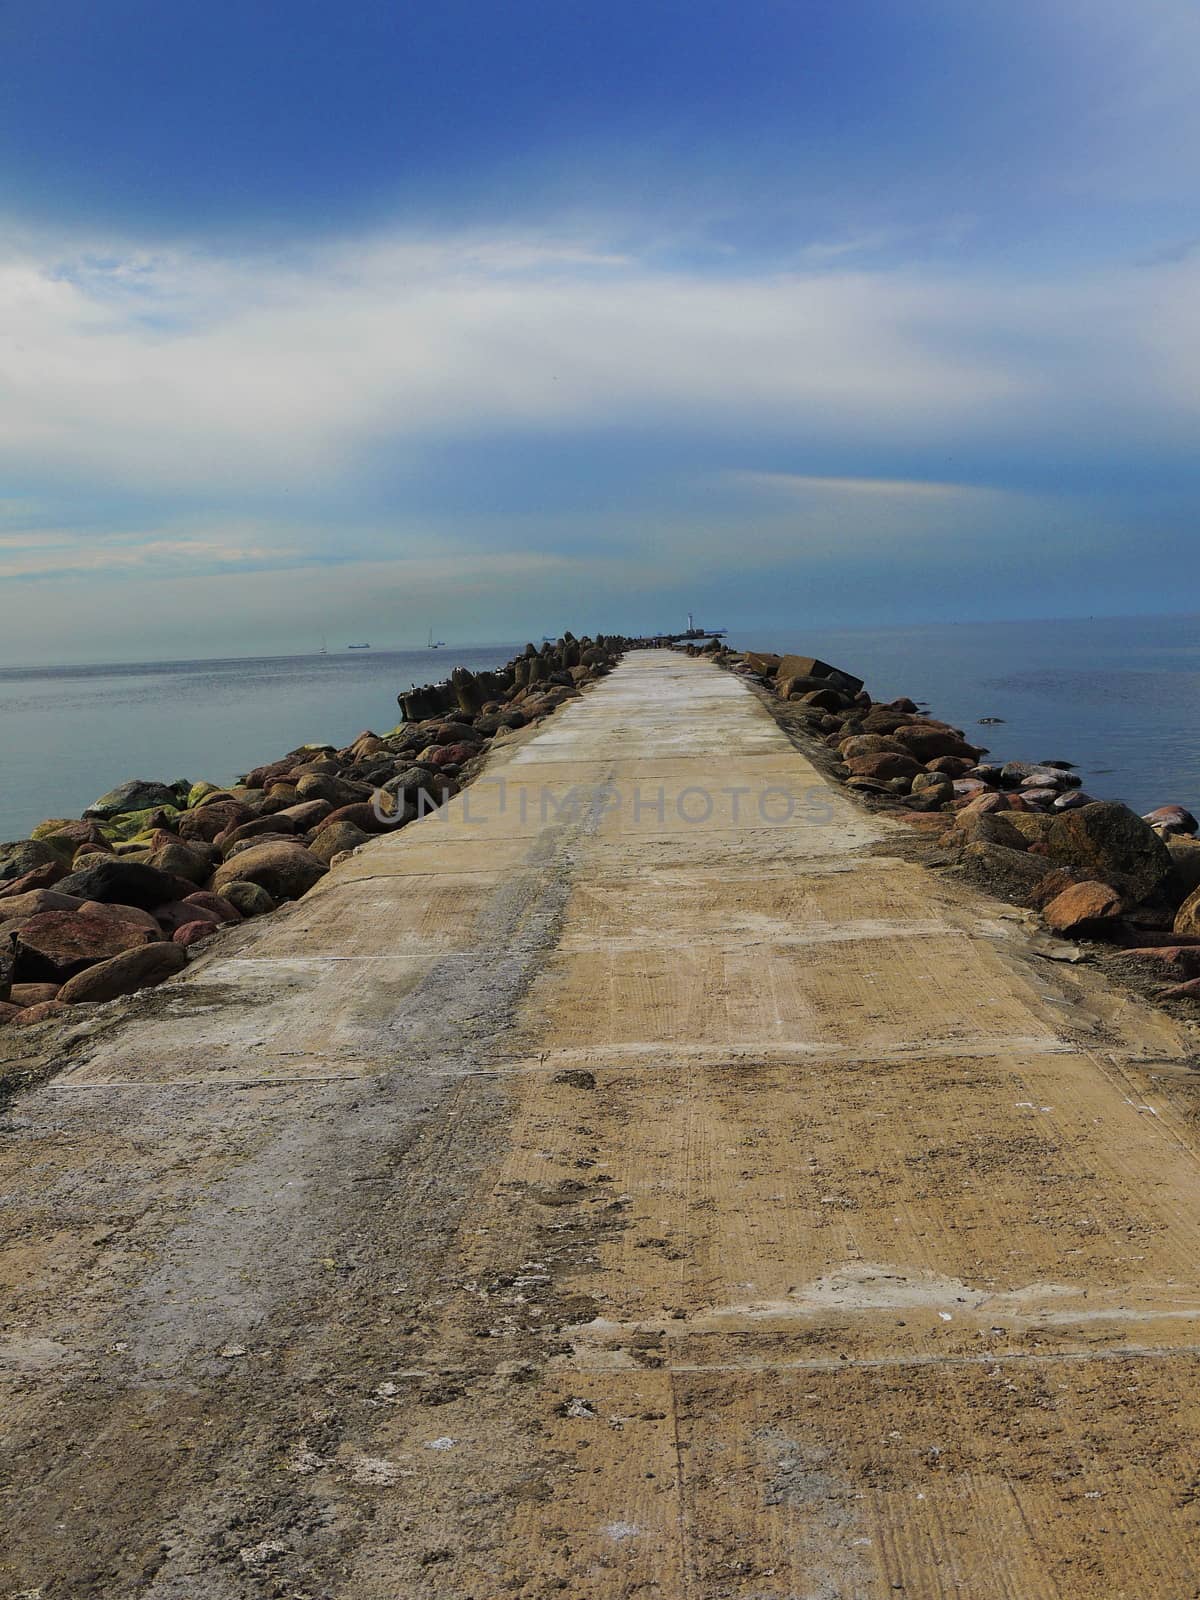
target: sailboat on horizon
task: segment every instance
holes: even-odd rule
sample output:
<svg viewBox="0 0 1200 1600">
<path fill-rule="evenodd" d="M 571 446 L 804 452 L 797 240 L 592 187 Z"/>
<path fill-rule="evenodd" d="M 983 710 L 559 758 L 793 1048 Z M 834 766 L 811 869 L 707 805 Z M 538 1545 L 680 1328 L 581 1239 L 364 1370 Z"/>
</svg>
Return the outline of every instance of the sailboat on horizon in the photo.
<svg viewBox="0 0 1200 1600">
<path fill-rule="evenodd" d="M 445 647 L 445 641 L 435 641 L 433 637 L 433 631 L 431 626 L 429 630 L 427 649 L 436 649 Z"/>
</svg>

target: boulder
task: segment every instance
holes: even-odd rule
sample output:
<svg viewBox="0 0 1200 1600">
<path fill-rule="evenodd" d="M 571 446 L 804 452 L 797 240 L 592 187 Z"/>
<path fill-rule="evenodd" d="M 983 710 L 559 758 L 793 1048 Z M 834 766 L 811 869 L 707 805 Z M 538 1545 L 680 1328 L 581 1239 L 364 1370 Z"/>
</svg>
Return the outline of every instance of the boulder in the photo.
<svg viewBox="0 0 1200 1600">
<path fill-rule="evenodd" d="M 31 838 L 43 840 L 58 849 L 70 845 L 72 854 L 79 845 L 86 843 L 105 844 L 104 836 L 98 823 L 91 821 L 68 819 L 49 819 L 39 824 L 32 832 Z"/>
<path fill-rule="evenodd" d="M 982 790 L 962 796 L 965 802 L 958 809 L 958 818 L 964 825 L 976 816 L 1008 810 L 1006 797 L 992 791 Z M 952 788 L 958 787 L 952 780 Z"/>
<path fill-rule="evenodd" d="M 907 809 L 922 816 L 925 823 L 932 825 L 940 825 L 940 820 L 935 814 L 942 811 L 946 798 L 943 792 L 936 789 L 928 789 L 913 792 L 910 787 L 910 793 L 905 799 L 905 805 Z M 909 817 L 904 819 L 913 823 L 914 818 Z"/>
<path fill-rule="evenodd" d="M 11 941 L 3 939 L 0 943 L 0 1002 L 7 1003 L 10 999 L 11 995 L 14 960 Z"/>
<path fill-rule="evenodd" d="M 440 781 L 435 775 L 434 770 L 417 764 L 406 767 L 383 786 L 383 793 L 395 796 L 406 804 L 416 804 L 420 793 L 424 790 L 432 790 Z"/>
<path fill-rule="evenodd" d="M 73 865 L 76 870 L 89 862 L 90 858 L 114 853 L 111 846 L 106 842 L 102 845 L 85 844 L 79 847 L 74 855 Z"/>
<path fill-rule="evenodd" d="M 5 915 L 4 905 L 7 900 L 21 897 L 30 892 L 49 889 L 67 875 L 70 868 L 59 860 L 32 869 L 19 877 L 0 883 L 0 917 Z"/>
<path fill-rule="evenodd" d="M 993 892 L 1016 903 L 1026 904 L 1045 878 L 1047 869 L 1045 860 L 1021 850 L 981 840 L 968 844 L 963 854 L 964 863 L 971 869 L 973 875 Z"/>
<path fill-rule="evenodd" d="M 1052 803 L 1052 808 L 1055 812 L 1081 809 L 1086 806 L 1096 803 L 1092 797 L 1081 790 L 1075 790 L 1057 794 Z"/>
<path fill-rule="evenodd" d="M 104 837 L 118 847 L 121 843 L 146 839 L 156 829 L 167 828 L 174 834 L 177 830 L 179 817 L 183 814 L 170 807 L 161 806 L 128 813 L 123 813 L 101 824 Z"/>
<path fill-rule="evenodd" d="M 105 857 L 72 873 L 56 886 L 57 892 L 74 895 L 82 899 L 134 906 L 149 910 L 155 906 L 183 896 L 195 885 L 147 863 L 118 858 Z"/>
<path fill-rule="evenodd" d="M 286 832 L 277 831 L 260 834 L 234 841 L 224 848 L 224 860 L 228 861 L 263 843 L 289 843 L 294 841 L 294 836 L 290 830 Z"/>
<path fill-rule="evenodd" d="M 278 781 L 273 781 L 270 786 L 263 801 L 258 809 L 260 815 L 271 815 L 292 808 L 301 803 L 299 793 L 295 784 Z"/>
<path fill-rule="evenodd" d="M 253 815 L 250 809 L 230 796 L 205 801 L 194 810 L 185 813 L 179 818 L 178 831 L 182 839 L 212 842 L 218 834 L 249 821 Z"/>
<path fill-rule="evenodd" d="M 369 791 L 366 785 L 322 773 L 307 773 L 295 786 L 300 800 L 324 800 L 333 808 L 350 804 L 365 798 Z"/>
<path fill-rule="evenodd" d="M 907 778 L 911 780 L 923 769 L 911 756 L 886 751 L 850 758 L 846 763 L 852 776 L 869 777 L 884 781 L 896 778 Z"/>
<path fill-rule="evenodd" d="M 38 914 L 21 925 L 15 943 L 14 976 L 21 982 L 44 981 L 61 983 L 89 967 L 129 950 L 160 941 L 161 935 L 157 927 L 152 930 L 128 921 L 81 907 L 72 911 L 51 911 Z"/>
<path fill-rule="evenodd" d="M 0 1002 L 0 1028 L 16 1020 L 21 1015 L 22 1007 L 8 1002 Z"/>
<path fill-rule="evenodd" d="M 316 775 L 336 777 L 340 774 L 342 763 L 331 755 L 331 753 L 323 756 L 312 755 L 291 767 L 291 778 L 298 783 L 301 778 L 308 775 Z"/>
<path fill-rule="evenodd" d="M 846 707 L 849 702 L 849 696 L 832 687 L 806 691 L 800 697 L 801 704 L 820 710 L 835 712 Z"/>
<path fill-rule="evenodd" d="M 227 893 L 229 886 L 236 882 L 251 882 L 263 887 L 276 901 L 298 898 L 308 891 L 327 870 L 325 864 L 302 845 L 290 839 L 255 844 L 223 863 L 214 876 L 212 890 L 231 899 L 241 909 L 236 897 Z"/>
<path fill-rule="evenodd" d="M 316 827 L 329 817 L 333 808 L 327 800 L 312 800 L 298 803 L 287 807 L 275 814 L 275 818 L 286 818 L 291 823 L 293 831 L 297 833 L 307 832 Z"/>
<path fill-rule="evenodd" d="M 369 841 L 372 836 L 351 822 L 341 821 L 324 824 L 312 839 L 309 848 L 314 856 L 327 866 L 335 854 L 352 850 Z"/>
<path fill-rule="evenodd" d="M 954 798 L 953 781 L 944 773 L 920 771 L 914 776 L 911 787 L 913 794 L 927 794 L 937 797 L 939 801 L 948 801 Z"/>
<path fill-rule="evenodd" d="M 23 839 L 0 844 L 0 883 L 9 882 L 23 877 L 38 868 L 59 866 L 63 864 L 61 852 L 44 840 Z"/>
<path fill-rule="evenodd" d="M 1150 898 L 1164 885 L 1171 872 L 1171 855 L 1153 829 L 1123 803 L 1106 801 L 1089 804 L 1057 816 L 1044 841 L 1051 860 L 1070 866 L 1076 873 L 1109 884 L 1120 891 L 1131 905 Z"/>
<path fill-rule="evenodd" d="M 245 881 L 234 880 L 227 884 L 219 898 L 227 900 L 245 919 L 269 913 L 275 909 L 275 902 L 267 891 L 258 884 Z"/>
<path fill-rule="evenodd" d="M 511 708 L 481 716 L 475 726 L 479 733 L 490 737 L 504 730 L 516 729 L 525 726 L 527 719 L 523 712 L 516 708 Z"/>
<path fill-rule="evenodd" d="M 72 910 L 83 897 L 76 894 L 65 894 L 53 886 L 29 882 L 30 878 L 36 878 L 41 869 L 28 873 L 21 878 L 13 878 L 13 882 L 5 884 L 0 892 L 0 922 L 10 922 L 11 918 L 32 915 L 32 910 Z M 58 885 L 66 874 L 51 879 L 51 885 Z"/>
<path fill-rule="evenodd" d="M 903 745 L 889 736 L 878 734 L 852 734 L 838 740 L 837 747 L 843 759 L 847 761 L 863 756 L 886 753 L 908 756 L 909 752 Z"/>
<path fill-rule="evenodd" d="M 955 842 L 983 842 L 1004 847 L 1010 850 L 1023 851 L 1027 850 L 1027 841 L 1012 825 L 1007 812 L 1001 811 L 984 812 L 971 809 L 956 816 L 953 831 Z"/>
<path fill-rule="evenodd" d="M 858 694 L 864 687 L 862 680 L 817 658 L 788 654 L 775 660 L 774 674 L 777 679 L 790 679 L 810 677 L 827 681 L 830 686 L 843 691 L 852 697 Z M 582 659 L 587 663 L 586 653 Z M 772 658 L 759 658 L 766 661 Z"/>
<path fill-rule="evenodd" d="M 289 777 L 294 766 L 302 764 L 305 758 L 300 756 L 292 756 L 256 767 L 246 774 L 243 782 L 246 787 L 269 790 L 275 782 Z"/>
<path fill-rule="evenodd" d="M 206 890 L 200 890 L 185 897 L 181 904 L 212 913 L 222 922 L 236 923 L 242 920 L 242 914 L 229 899 Z"/>
<path fill-rule="evenodd" d="M 244 803 L 240 796 L 231 789 L 223 789 L 219 788 L 210 790 L 196 803 L 195 810 L 202 810 L 214 805 L 235 804 L 240 806 Z"/>
<path fill-rule="evenodd" d="M 1076 880 L 1067 869 L 1059 867 L 1049 869 L 1043 877 L 1026 896 L 1026 904 L 1036 909 L 1041 909 L 1073 885 Z M 1036 851 L 1031 851 L 1029 858 L 1035 862 L 1041 860 L 1045 866 L 1045 858 Z"/>
<path fill-rule="evenodd" d="M 976 775 L 975 765 L 969 758 L 961 756 L 938 756 L 925 764 L 928 771 L 947 775 L 953 779 Z"/>
<path fill-rule="evenodd" d="M 188 792 L 185 803 L 188 809 L 194 808 L 210 795 L 217 793 L 217 786 L 207 781 L 202 780 L 192 785 Z"/>
<path fill-rule="evenodd" d="M 1196 835 L 1199 825 L 1193 814 L 1180 805 L 1165 805 L 1143 815 L 1143 819 L 1161 836 L 1176 835 Z"/>
<path fill-rule="evenodd" d="M 318 824 L 321 830 L 338 823 L 349 823 L 369 834 L 376 834 L 388 832 L 407 818 L 405 808 L 397 808 L 394 796 L 379 789 L 376 801 L 356 803 L 333 812 Z"/>
<path fill-rule="evenodd" d="M 908 723 L 899 725 L 894 731 L 894 737 L 922 764 L 940 757 L 963 757 L 973 764 L 977 762 L 981 753 L 980 749 L 970 745 L 951 730 L 925 725 Z"/>
<path fill-rule="evenodd" d="M 348 748 L 348 753 L 353 759 L 358 760 L 383 748 L 383 741 L 380 736 L 369 730 L 364 730 L 351 744 Z M 454 672 L 461 672 L 466 669 L 456 668 Z"/>
<path fill-rule="evenodd" d="M 140 908 L 116 903 L 105 903 L 94 901 L 83 901 L 78 909 L 89 916 L 105 919 L 146 929 L 158 936 L 160 930 L 153 914 Z"/>
<path fill-rule="evenodd" d="M 1005 814 L 1006 821 L 1025 839 L 1027 845 L 1040 842 L 1044 840 L 1053 820 L 1051 816 L 1041 813 L 1010 808 Z"/>
<path fill-rule="evenodd" d="M 247 807 L 252 815 L 256 815 L 262 802 L 266 797 L 264 790 L 247 786 L 237 785 L 230 792 L 235 800 Z"/>
<path fill-rule="evenodd" d="M 1165 840 L 1172 862 L 1172 871 L 1166 886 L 1168 895 L 1177 906 L 1200 885 L 1200 841 L 1183 835 L 1168 835 Z M 0 918 L 5 914 L 4 902 L 0 899 Z"/>
<path fill-rule="evenodd" d="M 155 908 L 154 917 L 159 927 L 170 939 L 179 928 L 196 921 L 206 921 L 218 926 L 225 920 L 212 910 L 183 901 L 172 901 Z"/>
<path fill-rule="evenodd" d="M 31 1026 L 57 1017 L 70 1015 L 71 1009 L 70 1005 L 55 999 L 23 1008 L 11 1020 L 11 1025 L 20 1027 Z"/>
<path fill-rule="evenodd" d="M 1176 935 L 1193 936 L 1200 936 L 1200 886 L 1183 901 L 1176 914 L 1173 924 L 1173 931 Z"/>
<path fill-rule="evenodd" d="M 201 942 L 216 934 L 221 926 L 219 922 L 206 919 L 200 919 L 188 922 L 177 928 L 172 935 L 172 942 L 174 946 L 185 949 Z"/>
<path fill-rule="evenodd" d="M 186 964 L 186 953 L 180 944 L 160 943 L 130 949 L 81 972 L 64 983 L 58 994 L 58 1000 L 72 1004 L 83 1002 L 105 1002 L 160 983 L 181 970 Z"/>
<path fill-rule="evenodd" d="M 1106 883 L 1090 880 L 1071 885 L 1045 905 L 1043 915 L 1046 924 L 1053 932 L 1080 937 L 1098 937 L 1122 912 L 1122 898 L 1118 891 Z"/>
<path fill-rule="evenodd" d="M 82 898 L 63 894 L 55 889 L 35 889 L 0 901 L 0 924 L 22 920 L 44 911 L 77 909 L 85 903 Z"/>
<path fill-rule="evenodd" d="M 1003 764 L 1000 770 L 1000 779 L 1005 785 L 1017 786 L 1027 776 L 1035 770 L 1034 764 L 1018 760 L 1011 760 Z"/>
<path fill-rule="evenodd" d="M 187 843 L 176 839 L 153 850 L 150 857 L 150 865 L 169 875 L 189 881 L 198 887 L 204 884 L 211 874 L 212 866 L 207 853 L 191 848 Z"/>
<path fill-rule="evenodd" d="M 12 983 L 9 998 L 12 1004 L 22 1007 L 32 1006 L 56 998 L 61 985 L 54 983 L 25 983 Z"/>
<path fill-rule="evenodd" d="M 846 788 L 863 794 L 893 795 L 894 791 L 889 786 L 888 781 L 876 779 L 864 776 L 852 775 L 846 781 Z"/>
<path fill-rule="evenodd" d="M 895 711 L 884 707 L 875 707 L 862 718 L 861 726 L 864 733 L 877 733 L 891 736 L 898 729 L 911 724 L 911 716 L 904 712 Z"/>
<path fill-rule="evenodd" d="M 1035 768 L 1022 777 L 1018 786 L 1023 789 L 1040 788 L 1048 788 L 1056 792 L 1080 787 L 1080 779 L 1074 774 L 1058 768 Z"/>
<path fill-rule="evenodd" d="M 448 766 L 460 766 L 479 753 L 479 746 L 468 743 L 454 743 L 430 747 L 428 757 L 432 766 L 439 770 Z"/>
<path fill-rule="evenodd" d="M 825 691 L 832 690 L 838 694 L 842 705 L 852 703 L 853 696 L 828 679 L 812 676 L 779 677 L 775 679 L 776 693 L 785 700 L 798 699 L 813 691 Z"/>
<path fill-rule="evenodd" d="M 265 836 L 291 835 L 296 831 L 293 819 L 284 810 L 272 815 L 257 817 L 217 834 L 214 842 L 227 858 L 232 846 L 247 840 L 252 840 Z"/>
<path fill-rule="evenodd" d="M 103 795 L 84 810 L 84 818 L 110 819 L 129 812 L 136 812 L 159 806 L 178 807 L 179 795 L 174 787 L 155 781 L 136 779 L 129 780 Z"/>
</svg>

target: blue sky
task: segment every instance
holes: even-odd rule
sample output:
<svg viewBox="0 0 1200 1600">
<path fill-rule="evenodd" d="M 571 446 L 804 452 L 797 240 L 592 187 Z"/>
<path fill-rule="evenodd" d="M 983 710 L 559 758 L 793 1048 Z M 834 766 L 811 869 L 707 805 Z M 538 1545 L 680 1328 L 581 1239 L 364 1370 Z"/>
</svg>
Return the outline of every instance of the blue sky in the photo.
<svg viewBox="0 0 1200 1600">
<path fill-rule="evenodd" d="M 1187 609 L 1195 589 L 1200 401 L 1200 224 L 1194 154 L 1200 134 L 1200 12 L 1182 0 L 959 0 L 594 4 L 171 0 L 12 0 L 0 13 L 0 656 L 9 662 L 292 651 L 327 636 L 416 644 L 432 620 L 446 639 L 668 624 L 690 609 L 740 628 Z"/>
</svg>

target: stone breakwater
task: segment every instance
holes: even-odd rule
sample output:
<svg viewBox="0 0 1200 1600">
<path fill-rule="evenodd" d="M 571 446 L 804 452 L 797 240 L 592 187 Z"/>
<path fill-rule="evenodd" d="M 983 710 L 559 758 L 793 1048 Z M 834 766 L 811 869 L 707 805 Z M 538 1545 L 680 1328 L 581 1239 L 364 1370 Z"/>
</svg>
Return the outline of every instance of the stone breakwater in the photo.
<svg viewBox="0 0 1200 1600">
<path fill-rule="evenodd" d="M 1165 804 L 1141 817 L 1123 804 L 1086 795 L 1068 760 L 988 762 L 989 749 L 968 739 L 964 730 L 929 716 L 910 698 L 875 702 L 860 679 L 817 658 L 726 649 L 714 640 L 701 652 L 787 703 L 787 718 L 830 750 L 829 772 L 872 807 L 885 809 L 936 837 L 940 864 L 955 866 L 1002 897 L 1036 910 L 1055 936 L 1112 944 L 1159 982 L 1163 998 L 1200 1000 L 1200 842 L 1196 817 L 1180 804 Z"/>
<path fill-rule="evenodd" d="M 25 839 L 0 844 L 0 1025 L 30 1026 L 167 981 L 224 929 L 304 896 L 338 860 L 379 834 L 391 832 L 445 803 L 478 773 L 491 743 L 545 717 L 611 669 L 632 640 L 610 636 L 576 639 L 569 631 L 552 644 L 531 645 L 499 671 L 475 674 L 457 667 L 446 681 L 399 694 L 403 722 L 383 735 L 366 730 L 344 748 L 310 743 L 257 767 L 226 789 L 208 781 L 130 779 L 99 798 L 78 818 L 48 817 Z"/>
</svg>

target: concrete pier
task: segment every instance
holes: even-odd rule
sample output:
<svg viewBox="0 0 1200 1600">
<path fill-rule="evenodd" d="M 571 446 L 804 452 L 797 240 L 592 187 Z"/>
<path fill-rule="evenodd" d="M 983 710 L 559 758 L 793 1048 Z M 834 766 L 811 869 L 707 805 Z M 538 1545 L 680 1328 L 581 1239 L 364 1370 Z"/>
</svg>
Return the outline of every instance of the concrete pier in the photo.
<svg viewBox="0 0 1200 1600">
<path fill-rule="evenodd" d="M 496 746 L 485 775 L 441 812 L 360 850 L 296 906 L 224 938 L 178 982 L 98 1015 L 44 1085 L 5 1108 L 0 1136 L 0 1596 L 335 1600 L 725 1600 L 1180 1598 L 1200 1591 L 1200 1169 L 1188 1042 L 1166 1018 L 1037 953 L 1021 915 L 904 861 L 901 830 L 832 789 L 744 683 L 704 661 L 645 650 L 548 721 Z"/>
</svg>

